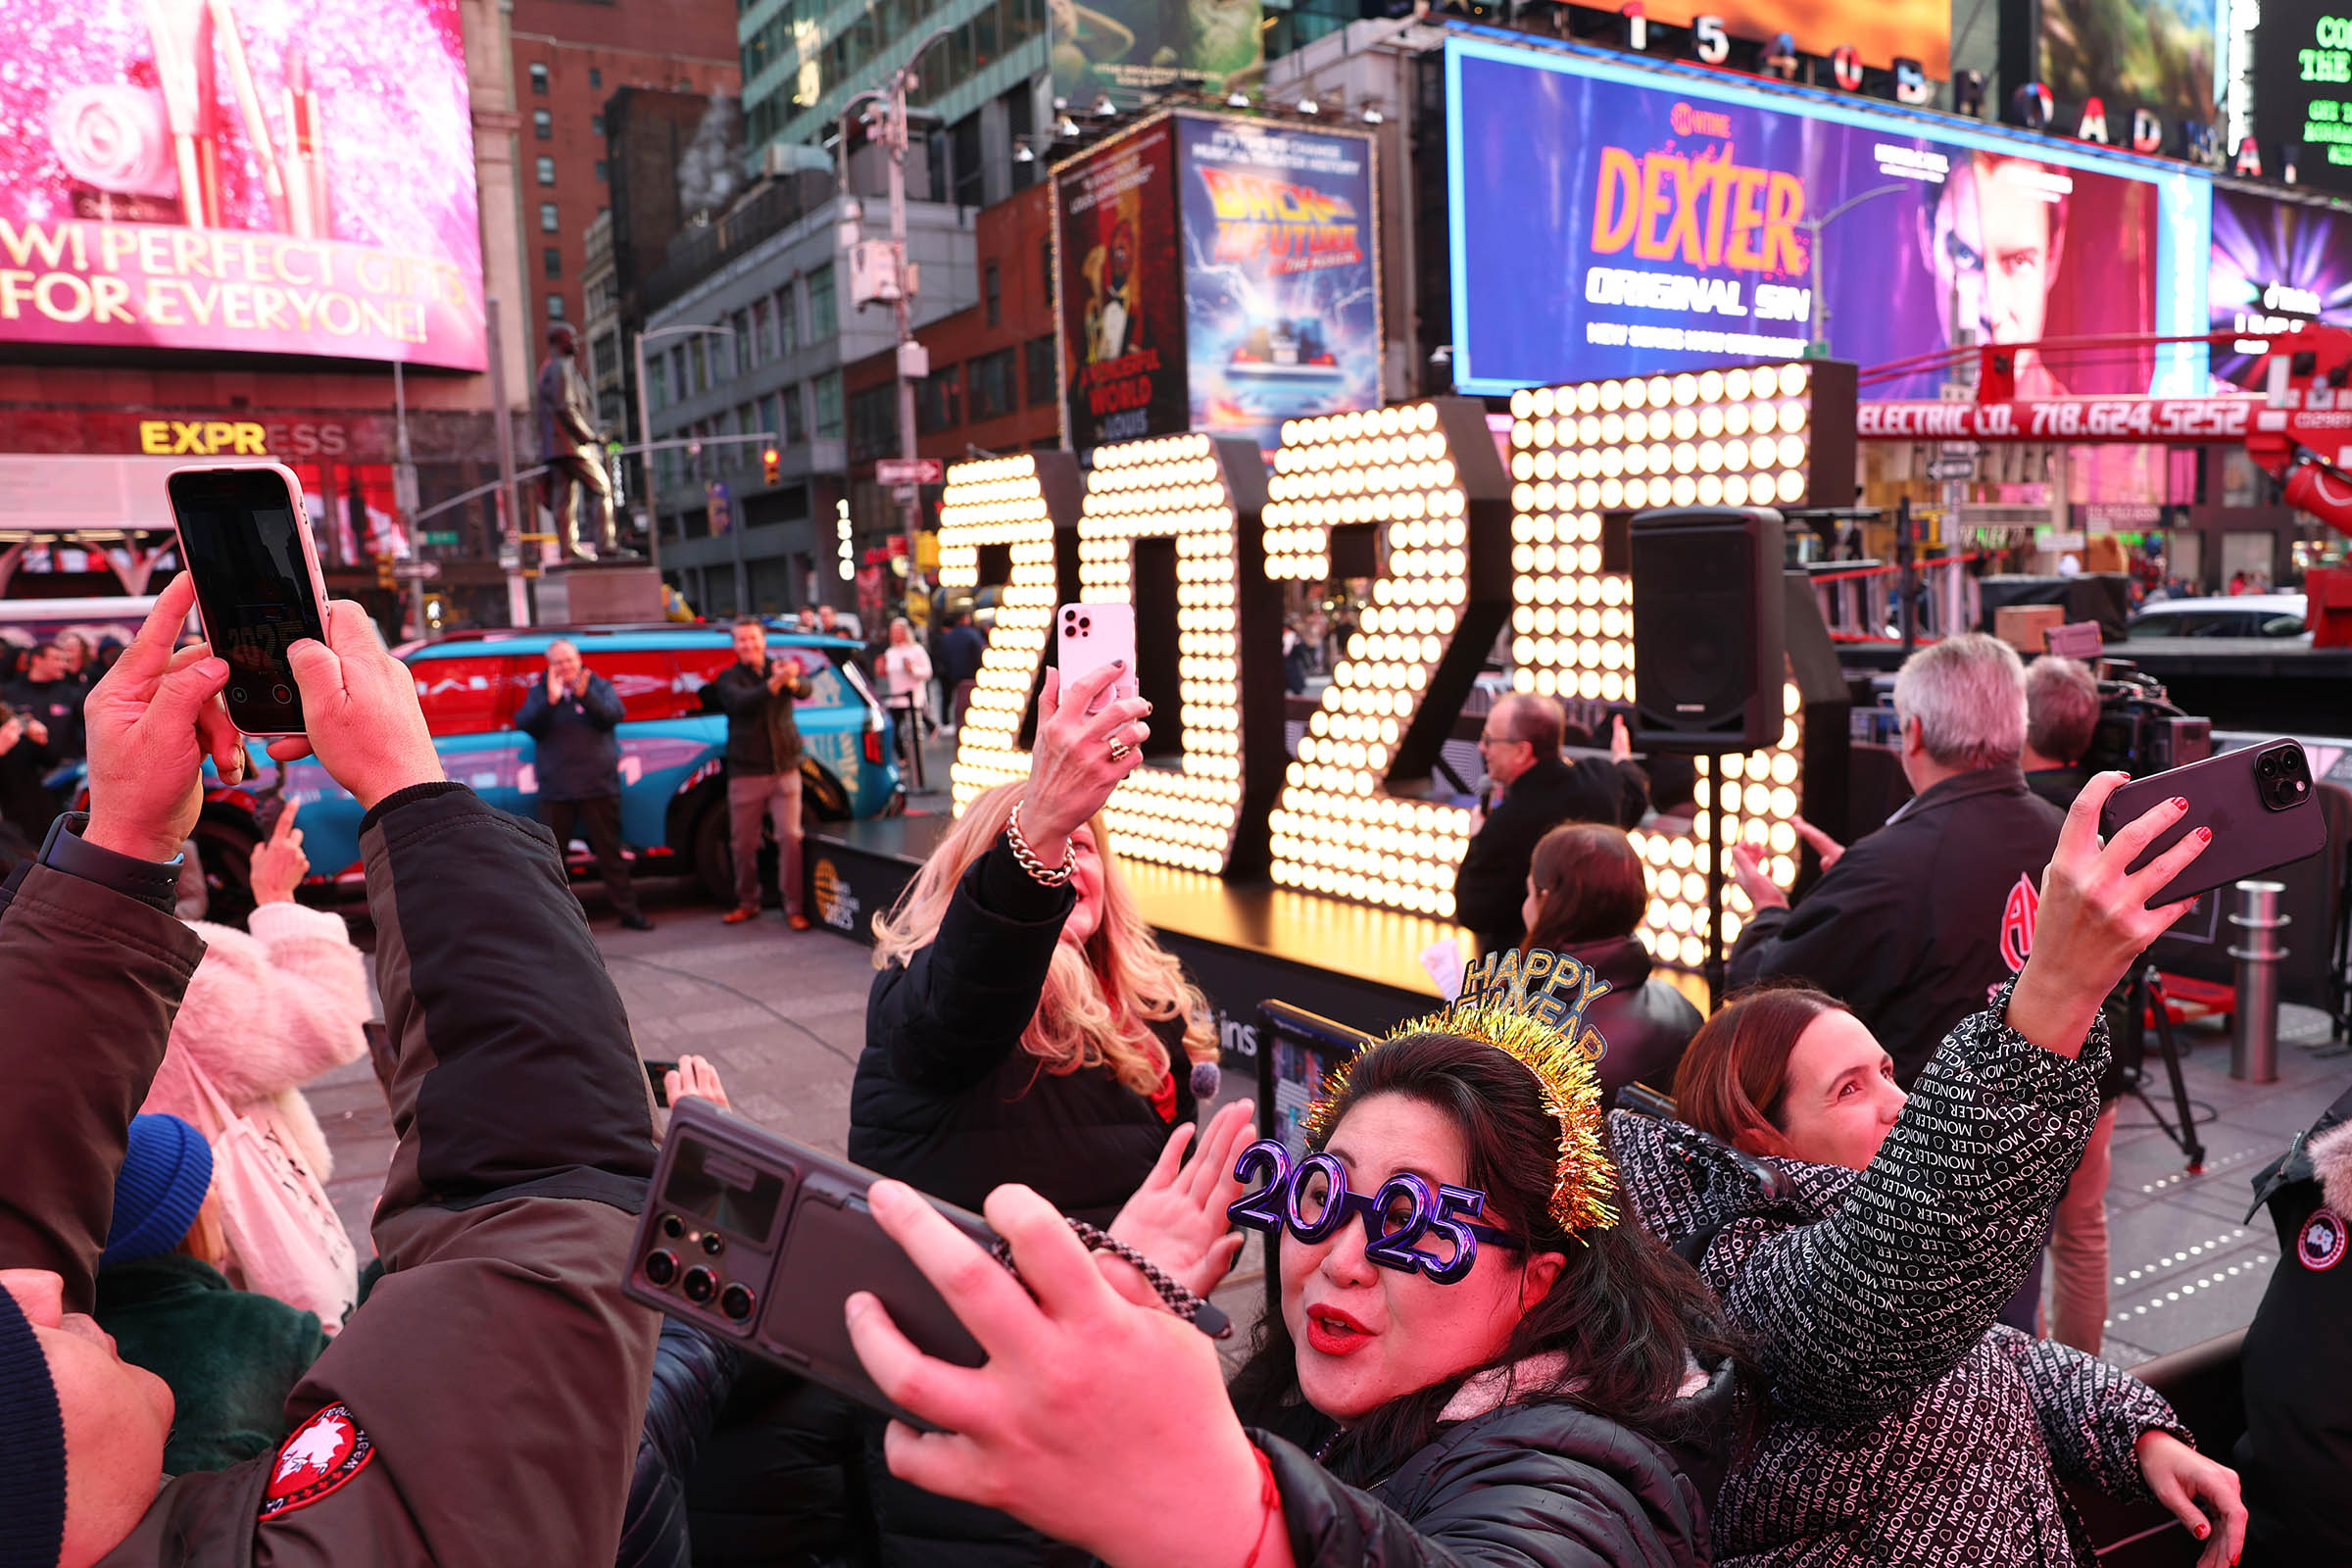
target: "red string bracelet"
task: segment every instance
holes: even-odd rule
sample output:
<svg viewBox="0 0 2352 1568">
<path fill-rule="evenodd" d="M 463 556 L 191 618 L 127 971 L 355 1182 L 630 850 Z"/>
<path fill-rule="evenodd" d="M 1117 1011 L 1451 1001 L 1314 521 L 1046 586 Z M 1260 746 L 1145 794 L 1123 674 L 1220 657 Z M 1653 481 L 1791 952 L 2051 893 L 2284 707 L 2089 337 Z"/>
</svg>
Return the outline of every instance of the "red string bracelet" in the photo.
<svg viewBox="0 0 2352 1568">
<path fill-rule="evenodd" d="M 1280 1518 L 1280 1495 L 1274 1477 L 1270 1459 L 1263 1450 L 1252 1446 L 1252 1453 L 1261 1474 L 1260 1505 L 1265 1512 L 1250 1551 L 1242 1568 L 1256 1568 L 1264 1548 L 1269 1525 Z"/>
</svg>

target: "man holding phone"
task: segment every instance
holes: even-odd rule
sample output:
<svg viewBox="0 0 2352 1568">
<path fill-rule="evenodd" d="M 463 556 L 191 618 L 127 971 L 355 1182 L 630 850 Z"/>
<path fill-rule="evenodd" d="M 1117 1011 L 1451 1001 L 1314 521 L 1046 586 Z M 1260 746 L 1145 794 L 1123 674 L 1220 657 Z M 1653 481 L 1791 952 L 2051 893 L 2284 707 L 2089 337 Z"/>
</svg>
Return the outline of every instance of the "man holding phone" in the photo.
<svg viewBox="0 0 2352 1568">
<path fill-rule="evenodd" d="M 809 923 L 802 911 L 801 771 L 802 741 L 794 714 L 794 703 L 814 693 L 798 658 L 769 659 L 765 624 L 754 616 L 738 620 L 732 633 L 737 660 L 710 684 L 712 699 L 729 720 L 726 759 L 730 831 L 737 904 L 723 918 L 732 925 L 757 918 L 761 905 L 759 869 L 760 830 L 763 817 L 769 821 L 779 850 L 778 881 L 788 926 L 795 931 L 807 930 Z"/>
<path fill-rule="evenodd" d="M 584 829 L 596 856 L 599 874 L 623 927 L 650 931 L 654 924 L 638 907 L 621 843 L 619 822 L 620 750 L 614 731 L 626 713 L 612 683 L 588 670 L 575 643 L 560 638 L 547 646 L 545 677 L 534 683 L 515 717 L 515 726 L 534 737 L 540 816 L 554 834 L 561 854 L 567 848 L 576 827 Z"/>
</svg>

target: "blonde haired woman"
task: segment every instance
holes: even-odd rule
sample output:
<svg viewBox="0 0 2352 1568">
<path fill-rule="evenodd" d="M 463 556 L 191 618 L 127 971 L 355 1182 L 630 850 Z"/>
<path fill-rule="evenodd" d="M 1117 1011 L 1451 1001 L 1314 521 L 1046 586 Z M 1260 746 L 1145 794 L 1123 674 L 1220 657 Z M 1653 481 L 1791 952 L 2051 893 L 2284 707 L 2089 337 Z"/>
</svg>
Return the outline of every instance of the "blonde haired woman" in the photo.
<svg viewBox="0 0 2352 1568">
<path fill-rule="evenodd" d="M 1152 1171 L 1174 1127 L 1196 1111 L 1193 1065 L 1214 1063 L 1217 1046 L 1203 1000 L 1136 910 L 1107 850 L 1099 814 L 1109 795 L 1139 760 L 1149 704 L 1131 697 L 1086 712 L 1116 674 L 1105 668 L 1074 682 L 1067 703 L 1057 702 L 1057 674 L 1047 677 L 1029 780 L 989 790 L 974 800 L 889 915 L 875 921 L 877 977 L 869 998 L 866 1043 L 856 1073 L 848 1150 L 851 1159 L 974 1210 L 994 1186 L 1020 1181 L 1070 1215 L 1104 1226 Z"/>
</svg>

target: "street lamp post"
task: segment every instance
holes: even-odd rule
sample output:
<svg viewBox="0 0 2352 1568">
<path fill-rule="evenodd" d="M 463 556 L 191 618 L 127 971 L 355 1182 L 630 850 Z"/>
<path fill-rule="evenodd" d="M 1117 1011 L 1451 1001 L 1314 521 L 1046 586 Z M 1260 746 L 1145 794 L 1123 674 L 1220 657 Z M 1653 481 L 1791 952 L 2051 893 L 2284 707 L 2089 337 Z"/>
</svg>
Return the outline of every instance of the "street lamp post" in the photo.
<svg viewBox="0 0 2352 1568">
<path fill-rule="evenodd" d="M 1826 355 L 1826 331 L 1829 315 L 1824 298 L 1821 242 L 1822 231 L 1838 218 L 1867 201 L 1912 188 L 1905 183 L 1889 183 L 1862 193 L 1819 216 L 1797 220 L 1808 234 L 1811 309 L 1809 353 L 1815 345 Z"/>
<path fill-rule="evenodd" d="M 680 323 L 639 332 L 635 338 L 634 351 L 638 411 L 641 440 L 641 483 L 647 504 L 649 563 L 660 579 L 659 500 L 654 477 L 653 451 L 654 437 L 651 429 L 645 348 L 648 339 L 673 335 L 709 334 L 735 337 L 732 326 Z"/>
<path fill-rule="evenodd" d="M 894 364 L 901 457 L 910 462 L 918 456 L 914 409 L 914 377 L 909 374 L 908 349 L 914 345 L 911 319 L 914 276 L 906 262 L 906 158 L 908 147 L 907 94 L 919 79 L 917 66 L 928 49 L 949 35 L 950 27 L 936 28 L 913 47 L 883 87 L 858 94 L 844 105 L 840 115 L 841 194 L 845 204 L 844 228 L 857 222 L 857 211 L 850 187 L 848 121 L 852 113 L 870 101 L 885 105 L 878 135 L 887 155 L 895 338 Z M 906 584 L 910 591 L 915 577 L 920 520 L 917 487 L 901 485 L 900 513 L 906 553 Z"/>
</svg>

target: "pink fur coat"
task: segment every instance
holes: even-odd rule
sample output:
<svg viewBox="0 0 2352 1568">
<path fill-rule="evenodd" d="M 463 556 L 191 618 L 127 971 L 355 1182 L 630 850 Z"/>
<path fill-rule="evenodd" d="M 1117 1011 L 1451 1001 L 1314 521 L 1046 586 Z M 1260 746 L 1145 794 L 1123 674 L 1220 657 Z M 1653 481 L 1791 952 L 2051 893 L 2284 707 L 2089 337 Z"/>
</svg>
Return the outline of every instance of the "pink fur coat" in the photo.
<svg viewBox="0 0 2352 1568">
<path fill-rule="evenodd" d="M 196 920 L 189 923 L 208 945 L 172 1029 L 167 1054 L 141 1111 L 174 1113 L 210 1133 L 218 1131 L 189 1071 L 194 1060 L 232 1107 L 240 1112 L 270 1101 L 292 1133 L 300 1155 L 322 1185 L 331 1175 L 331 1155 L 300 1086 L 366 1054 L 363 1026 L 371 1015 L 363 956 L 352 945 L 341 916 L 286 903 L 261 905 L 251 915 L 247 932 Z"/>
</svg>

